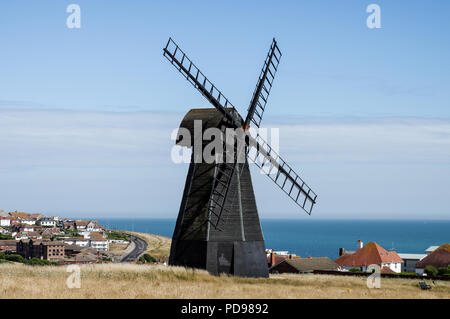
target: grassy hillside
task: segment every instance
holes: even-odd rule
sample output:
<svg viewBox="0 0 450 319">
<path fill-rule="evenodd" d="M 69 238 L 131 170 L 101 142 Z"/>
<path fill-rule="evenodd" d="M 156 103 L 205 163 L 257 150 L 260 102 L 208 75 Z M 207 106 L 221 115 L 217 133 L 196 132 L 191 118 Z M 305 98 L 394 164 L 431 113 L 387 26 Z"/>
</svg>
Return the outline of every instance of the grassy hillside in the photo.
<svg viewBox="0 0 450 319">
<path fill-rule="evenodd" d="M 395 279 L 382 279 L 380 289 L 367 289 L 365 278 L 322 275 L 273 275 L 268 279 L 253 279 L 228 276 L 214 277 L 204 271 L 188 269 L 177 267 L 129 264 L 109 264 L 87 265 L 81 267 L 81 289 L 69 289 L 66 285 L 66 280 L 70 274 L 66 272 L 66 268 L 59 266 L 30 266 L 19 264 L 0 264 L 0 298 L 450 298 L 450 282 L 436 281 L 431 291 L 422 291 L 418 286 L 419 280 Z"/>
<path fill-rule="evenodd" d="M 147 247 L 146 253 L 158 259 L 163 258 L 168 258 L 170 251 L 171 239 L 166 237 L 152 234 L 127 231 L 125 233 L 133 234 L 135 236 L 145 240 L 148 246 Z"/>
</svg>

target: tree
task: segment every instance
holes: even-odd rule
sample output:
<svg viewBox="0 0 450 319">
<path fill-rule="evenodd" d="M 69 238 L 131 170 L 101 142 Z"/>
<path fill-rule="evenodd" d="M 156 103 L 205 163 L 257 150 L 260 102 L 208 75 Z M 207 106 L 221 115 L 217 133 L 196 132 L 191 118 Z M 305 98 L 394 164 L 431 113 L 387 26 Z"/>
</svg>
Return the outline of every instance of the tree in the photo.
<svg viewBox="0 0 450 319">
<path fill-rule="evenodd" d="M 435 267 L 431 265 L 427 265 L 426 267 L 425 265 L 424 271 L 427 275 L 432 276 L 436 276 L 438 275 L 438 271 Z"/>
</svg>

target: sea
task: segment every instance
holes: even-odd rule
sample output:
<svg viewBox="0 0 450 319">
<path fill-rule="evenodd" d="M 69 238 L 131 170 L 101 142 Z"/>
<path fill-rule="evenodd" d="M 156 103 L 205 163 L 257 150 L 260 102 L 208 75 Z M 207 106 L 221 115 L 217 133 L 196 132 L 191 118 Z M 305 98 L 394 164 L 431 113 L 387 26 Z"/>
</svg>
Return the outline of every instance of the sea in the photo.
<svg viewBox="0 0 450 319">
<path fill-rule="evenodd" d="M 336 260 L 340 248 L 352 251 L 356 250 L 357 241 L 362 240 L 364 244 L 374 241 L 387 250 L 394 250 L 399 253 L 423 253 L 430 246 L 436 246 L 450 242 L 450 220 L 320 220 L 269 219 L 262 219 L 261 224 L 263 231 L 266 248 L 284 251 L 304 257 L 328 257 Z M 98 218 L 99 223 L 107 228 L 156 234 L 168 237 L 172 237 L 176 219 L 106 219 Z"/>
</svg>

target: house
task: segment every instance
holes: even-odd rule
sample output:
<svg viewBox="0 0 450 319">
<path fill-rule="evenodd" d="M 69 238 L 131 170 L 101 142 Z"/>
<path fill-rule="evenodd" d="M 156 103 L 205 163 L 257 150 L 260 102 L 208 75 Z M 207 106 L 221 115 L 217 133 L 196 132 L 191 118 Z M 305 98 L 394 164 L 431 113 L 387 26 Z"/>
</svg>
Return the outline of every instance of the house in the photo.
<svg viewBox="0 0 450 319">
<path fill-rule="evenodd" d="M 2 217 L 4 216 L 0 217 L 0 226 L 7 227 L 11 226 L 11 217 Z"/>
<path fill-rule="evenodd" d="M 375 264 L 382 268 L 386 266 L 390 268 L 393 271 L 397 273 L 401 272 L 401 266 L 403 262 L 404 262 L 394 250 L 389 252 L 374 242 L 370 242 L 363 247 L 362 243 L 357 247 L 361 247 L 353 253 L 345 253 L 338 257 L 335 261 L 341 267 L 346 270 L 353 268 L 358 268 L 363 271 L 367 271 L 367 268 L 371 265 Z"/>
<path fill-rule="evenodd" d="M 5 252 L 7 251 L 12 252 L 16 252 L 16 240 L 0 240 L 0 251 Z"/>
<path fill-rule="evenodd" d="M 450 244 L 447 243 L 440 246 L 416 264 L 416 272 L 420 274 L 424 274 L 424 268 L 429 265 L 433 266 L 437 269 L 441 267 L 448 267 L 450 264 Z"/>
<path fill-rule="evenodd" d="M 316 270 L 339 271 L 340 269 L 339 265 L 327 257 L 309 257 L 307 258 L 286 259 L 273 266 L 269 269 L 270 273 L 308 273 Z"/>
<path fill-rule="evenodd" d="M 9 217 L 10 215 L 4 211 L 2 210 L 0 210 L 0 217 Z"/>
<path fill-rule="evenodd" d="M 22 255 L 25 259 L 36 258 L 43 259 L 51 261 L 64 261 L 65 244 L 59 241 L 43 241 L 23 240 L 19 240 L 16 245 L 16 250 L 18 254 Z"/>
<path fill-rule="evenodd" d="M 290 255 L 288 251 L 275 251 L 272 249 L 267 249 L 266 252 L 268 266 L 269 268 L 273 266 L 286 259 L 294 259 L 299 258 L 301 257 L 294 254 L 291 254 Z"/>
<path fill-rule="evenodd" d="M 42 226 L 49 227 L 55 227 L 56 225 L 56 221 L 54 219 L 48 218 L 43 218 L 39 219 L 39 221 Z"/>
<path fill-rule="evenodd" d="M 23 240 L 28 239 L 28 236 L 26 232 L 16 232 L 18 233 L 13 233 L 13 236 L 15 240 Z"/>
<path fill-rule="evenodd" d="M 39 214 L 29 214 L 29 218 L 36 221 L 45 217 L 43 214 L 37 213 Z"/>
<path fill-rule="evenodd" d="M 87 264 L 95 263 L 99 261 L 98 260 L 97 255 L 94 254 L 90 252 L 85 252 L 83 251 L 73 257 L 72 261 L 76 263 Z"/>
<path fill-rule="evenodd" d="M 401 272 L 409 272 L 414 273 L 416 270 L 416 264 L 425 257 L 428 255 L 424 254 L 420 254 L 402 253 L 398 253 L 399 257 L 403 259 L 404 262 L 402 263 Z"/>
<path fill-rule="evenodd" d="M 24 224 L 26 223 L 20 223 L 22 224 L 18 224 L 14 225 L 14 230 L 24 232 L 37 232 L 40 228 L 39 226 Z"/>
<path fill-rule="evenodd" d="M 66 244 L 71 245 L 75 245 L 83 247 L 88 247 L 90 243 L 89 240 L 82 237 L 70 237 L 72 238 L 67 238 L 63 239 L 63 242 Z"/>
<path fill-rule="evenodd" d="M 34 225 L 36 224 L 36 220 L 32 219 L 23 219 L 22 218 L 21 223 L 30 225 Z"/>
<path fill-rule="evenodd" d="M 76 245 L 66 245 L 65 248 L 65 255 L 68 257 L 72 257 L 82 252 L 88 252 L 95 255 L 96 253 L 97 255 L 97 250 L 93 248 L 89 247 L 83 247 Z"/>
<path fill-rule="evenodd" d="M 23 220 L 25 219 L 29 219 L 29 215 L 27 213 L 23 212 L 19 212 L 15 211 L 16 212 L 10 212 L 9 215 L 14 218 Z"/>
<path fill-rule="evenodd" d="M 106 239 L 107 237 L 107 235 L 105 233 L 101 232 L 86 232 L 88 233 L 83 233 L 84 237 L 90 239 Z"/>
<path fill-rule="evenodd" d="M 62 224 L 63 229 L 65 229 L 73 231 L 75 230 L 75 223 L 72 221 L 63 221 Z"/>
<path fill-rule="evenodd" d="M 0 228 L 0 234 L 8 234 L 9 232 L 5 229 L 1 227 Z"/>
<path fill-rule="evenodd" d="M 95 238 L 97 239 L 90 239 L 90 247 L 100 251 L 108 251 L 109 249 L 109 243 L 107 239 L 99 238 Z"/>
<path fill-rule="evenodd" d="M 428 255 L 435 251 L 438 247 L 439 249 L 439 246 L 431 246 L 429 247 L 425 250 L 426 255 L 427 254 Z"/>
<path fill-rule="evenodd" d="M 49 229 L 45 229 L 41 234 L 43 237 L 47 237 L 52 238 L 50 237 L 64 235 L 65 233 L 60 230 L 61 229 L 55 228 L 47 228 Z"/>
<path fill-rule="evenodd" d="M 76 230 L 79 232 L 87 231 L 88 232 L 98 232 L 102 231 L 102 227 L 101 229 L 97 222 L 98 221 L 88 221 L 77 220 L 75 223 Z"/>
<path fill-rule="evenodd" d="M 19 232 L 14 235 L 15 240 L 36 239 L 42 239 L 42 235 L 36 232 Z"/>
</svg>

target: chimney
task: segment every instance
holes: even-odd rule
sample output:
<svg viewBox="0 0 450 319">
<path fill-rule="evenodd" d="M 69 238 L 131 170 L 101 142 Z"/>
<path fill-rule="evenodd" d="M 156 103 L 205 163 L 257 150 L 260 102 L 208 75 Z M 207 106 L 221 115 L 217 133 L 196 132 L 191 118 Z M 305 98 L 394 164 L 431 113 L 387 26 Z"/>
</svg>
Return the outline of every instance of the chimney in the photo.
<svg viewBox="0 0 450 319">
<path fill-rule="evenodd" d="M 345 250 L 343 249 L 345 248 L 339 248 L 339 256 L 345 255 L 344 254 Z"/>
<path fill-rule="evenodd" d="M 363 246 L 363 242 L 360 240 L 358 240 L 357 243 L 357 250 L 362 248 Z"/>
</svg>

